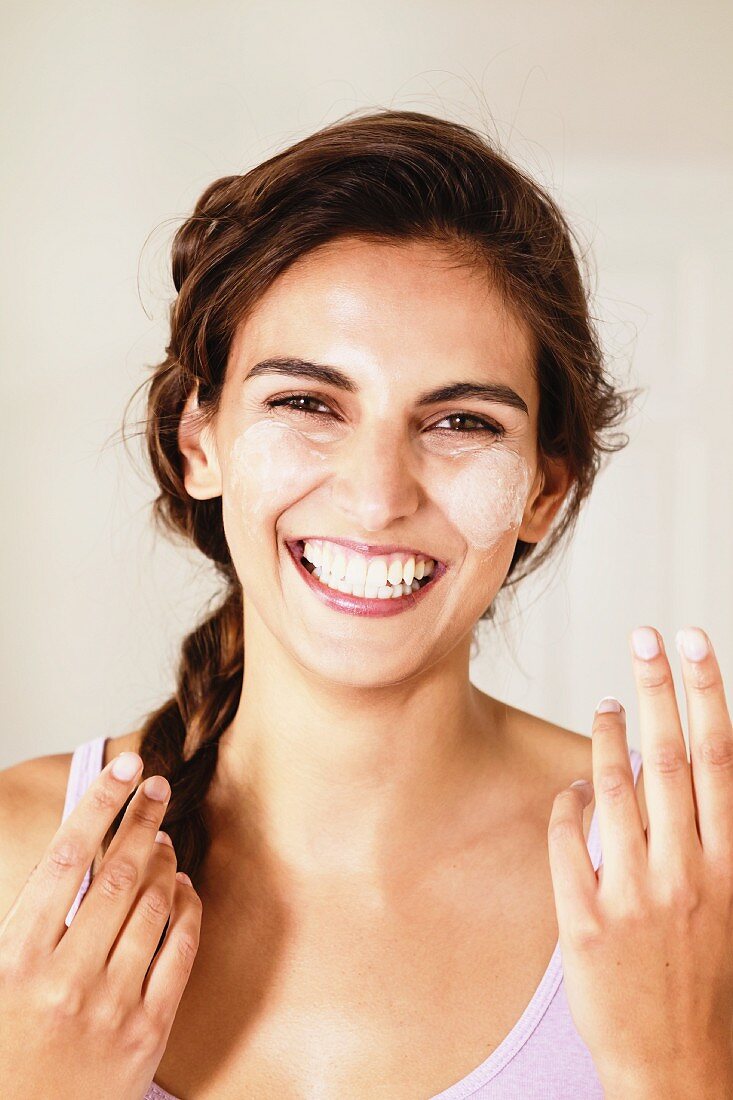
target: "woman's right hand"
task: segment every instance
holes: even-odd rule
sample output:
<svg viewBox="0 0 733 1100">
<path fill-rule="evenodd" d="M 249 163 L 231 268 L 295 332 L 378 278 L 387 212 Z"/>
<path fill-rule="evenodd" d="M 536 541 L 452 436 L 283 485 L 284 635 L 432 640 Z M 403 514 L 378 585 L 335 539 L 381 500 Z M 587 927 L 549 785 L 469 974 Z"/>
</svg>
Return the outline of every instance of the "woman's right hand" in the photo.
<svg viewBox="0 0 733 1100">
<path fill-rule="evenodd" d="M 177 878 L 173 844 L 155 842 L 170 796 L 170 785 L 162 776 L 148 776 L 135 792 L 118 829 L 68 929 L 64 921 L 105 834 L 139 779 L 143 762 L 137 754 L 125 752 L 105 767 L 60 827 L 0 925 L 0 1092 L 7 1097 L 33 1096 L 69 1100 L 84 1096 L 109 1100 L 142 1100 L 159 1064 L 199 945 L 202 903 L 190 883 Z M 120 761 L 138 769 L 126 779 L 116 778 L 113 770 Z M 151 783 L 164 789 L 163 801 L 148 797 L 146 790 Z M 169 916 L 170 922 L 163 943 L 153 959 Z"/>
</svg>

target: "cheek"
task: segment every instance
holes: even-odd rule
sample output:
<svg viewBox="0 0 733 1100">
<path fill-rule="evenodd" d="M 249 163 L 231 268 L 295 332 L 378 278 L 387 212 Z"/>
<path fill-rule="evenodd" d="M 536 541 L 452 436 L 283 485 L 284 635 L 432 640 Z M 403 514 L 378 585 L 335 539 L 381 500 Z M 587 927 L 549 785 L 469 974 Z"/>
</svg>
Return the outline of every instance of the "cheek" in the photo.
<svg viewBox="0 0 733 1100">
<path fill-rule="evenodd" d="M 316 486 L 323 477 L 327 455 L 320 449 L 312 436 L 306 437 L 294 428 L 278 422 L 264 420 L 253 423 L 237 437 L 231 448 L 227 465 L 223 506 L 225 513 L 234 514 L 245 519 L 253 534 L 257 534 L 263 519 L 278 514 Z"/>
<path fill-rule="evenodd" d="M 223 506 L 227 534 L 237 543 L 236 524 L 246 520 L 249 536 L 271 538 L 264 521 L 279 514 L 313 490 L 329 473 L 329 449 L 318 444 L 332 442 L 332 437 L 313 431 L 306 433 L 279 421 L 261 420 L 252 424 L 236 438 L 230 450 L 225 479 Z M 530 466 L 522 456 L 509 449 L 494 446 L 489 450 L 465 451 L 455 456 L 448 471 L 444 468 L 431 477 L 431 495 L 471 546 L 480 552 L 491 553 L 501 543 L 506 534 L 520 525 L 532 479 Z"/>
<path fill-rule="evenodd" d="M 524 458 L 511 450 L 493 446 L 490 450 L 463 455 L 455 461 L 458 467 L 452 476 L 440 478 L 437 493 L 434 485 L 432 494 L 439 502 L 443 510 L 473 548 L 485 553 L 491 553 L 500 545 L 506 535 L 520 526 L 532 481 L 531 469 Z"/>
</svg>

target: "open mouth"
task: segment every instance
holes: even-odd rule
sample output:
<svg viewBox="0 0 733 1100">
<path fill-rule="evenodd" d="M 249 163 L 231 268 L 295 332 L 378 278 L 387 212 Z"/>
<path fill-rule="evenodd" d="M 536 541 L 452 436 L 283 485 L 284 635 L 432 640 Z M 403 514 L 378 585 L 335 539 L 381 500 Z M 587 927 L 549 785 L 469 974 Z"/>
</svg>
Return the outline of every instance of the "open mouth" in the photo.
<svg viewBox="0 0 733 1100">
<path fill-rule="evenodd" d="M 322 580 L 320 567 L 315 565 L 304 556 L 304 540 L 287 541 L 288 549 L 301 574 L 321 598 L 342 610 L 365 614 L 391 614 L 415 605 L 426 591 L 445 573 L 446 568 L 441 562 L 435 561 L 429 566 L 430 572 L 414 578 L 409 584 L 403 580 L 397 584 L 386 583 L 377 587 L 353 586 L 345 580 L 334 581 L 328 573 Z"/>
</svg>

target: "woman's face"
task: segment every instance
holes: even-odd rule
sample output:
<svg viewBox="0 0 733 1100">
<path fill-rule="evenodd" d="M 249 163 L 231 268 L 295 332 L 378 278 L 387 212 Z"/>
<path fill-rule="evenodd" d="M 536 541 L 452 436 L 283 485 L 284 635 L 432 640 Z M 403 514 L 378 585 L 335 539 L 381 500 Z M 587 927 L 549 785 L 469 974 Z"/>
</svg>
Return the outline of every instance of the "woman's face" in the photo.
<svg viewBox="0 0 733 1100">
<path fill-rule="evenodd" d="M 530 332 L 503 309 L 484 272 L 457 264 L 453 255 L 427 243 L 380 244 L 350 238 L 325 245 L 295 263 L 273 285 L 237 331 L 230 354 L 220 409 L 204 448 L 220 479 L 225 532 L 245 599 L 245 645 L 258 643 L 253 631 L 267 630 L 302 666 L 340 683 L 364 686 L 401 682 L 433 665 L 461 643 L 469 645 L 473 626 L 502 586 L 518 538 L 540 488 L 536 452 L 538 390 L 533 371 Z M 402 613 L 372 616 L 341 610 L 319 598 L 302 574 L 287 543 L 345 538 L 364 545 L 413 548 L 446 567 L 417 600 L 402 596 Z M 518 395 L 513 404 L 476 395 L 420 401 L 425 393 L 457 383 L 502 386 Z M 267 360 L 288 358 L 329 367 L 344 376 L 340 383 L 305 374 L 253 368 Z"/>
</svg>

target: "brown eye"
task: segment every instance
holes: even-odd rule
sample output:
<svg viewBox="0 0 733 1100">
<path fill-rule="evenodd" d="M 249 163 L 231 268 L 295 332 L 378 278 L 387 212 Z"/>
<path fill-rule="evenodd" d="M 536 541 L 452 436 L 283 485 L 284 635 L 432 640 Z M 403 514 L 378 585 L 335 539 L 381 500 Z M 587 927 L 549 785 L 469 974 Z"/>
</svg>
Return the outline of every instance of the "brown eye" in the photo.
<svg viewBox="0 0 733 1100">
<path fill-rule="evenodd" d="M 312 395 L 304 394 L 293 394 L 266 402 L 267 408 L 283 407 L 291 411 L 297 412 L 307 415 L 313 415 L 320 416 L 329 414 L 302 407 L 294 402 L 311 402 L 318 405 L 323 405 L 323 403 Z"/>
<path fill-rule="evenodd" d="M 448 414 L 443 420 L 455 422 L 459 421 L 463 422 L 470 421 L 479 426 L 478 427 L 468 428 L 463 427 L 451 428 L 441 428 L 437 425 L 443 422 L 441 421 L 432 426 L 440 432 L 446 432 L 449 434 L 474 434 L 478 432 L 488 432 L 498 437 L 504 435 L 504 429 L 490 421 L 472 414 L 462 413 Z"/>
</svg>

